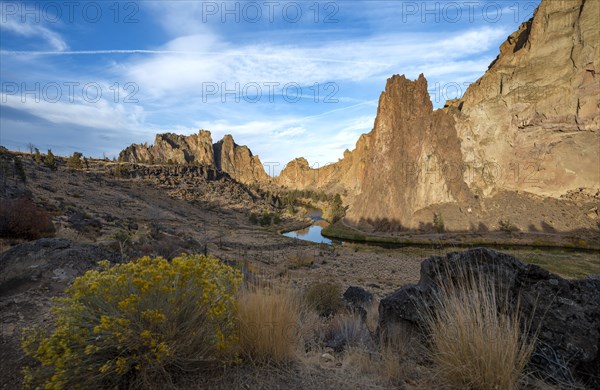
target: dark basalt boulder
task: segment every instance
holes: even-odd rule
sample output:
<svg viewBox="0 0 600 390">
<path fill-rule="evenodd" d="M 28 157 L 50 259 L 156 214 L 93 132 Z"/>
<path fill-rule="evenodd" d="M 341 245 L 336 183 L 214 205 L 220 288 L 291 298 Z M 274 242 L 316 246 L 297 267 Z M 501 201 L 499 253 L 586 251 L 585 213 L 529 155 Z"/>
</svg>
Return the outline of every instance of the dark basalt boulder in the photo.
<svg viewBox="0 0 600 390">
<path fill-rule="evenodd" d="M 423 334 L 427 333 L 419 311 L 425 306 L 433 307 L 433 297 L 437 290 L 435 280 L 456 277 L 460 272 L 452 272 L 464 267 L 475 275 L 481 273 L 495 278 L 495 282 L 507 293 L 508 300 L 513 306 L 520 300 L 519 308 L 524 328 L 528 325 L 529 332 L 538 332 L 538 339 L 530 364 L 532 370 L 551 382 L 566 384 L 576 381 L 600 389 L 600 280 L 591 278 L 572 280 L 566 280 L 535 265 L 527 265 L 508 255 L 483 248 L 478 248 L 458 253 L 450 253 L 445 257 L 432 256 L 421 264 L 421 274 L 419 283 L 401 288 L 382 300 L 379 307 L 379 331 L 383 331 L 394 323 L 400 323 Z"/>
</svg>

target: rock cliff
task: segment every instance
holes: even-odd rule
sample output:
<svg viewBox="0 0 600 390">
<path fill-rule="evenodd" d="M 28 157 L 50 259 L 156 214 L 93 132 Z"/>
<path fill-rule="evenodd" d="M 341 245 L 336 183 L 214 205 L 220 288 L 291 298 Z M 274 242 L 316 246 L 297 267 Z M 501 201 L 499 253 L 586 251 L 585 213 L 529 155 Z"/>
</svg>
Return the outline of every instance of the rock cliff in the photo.
<svg viewBox="0 0 600 390">
<path fill-rule="evenodd" d="M 222 140 L 214 144 L 210 132 L 205 130 L 200 130 L 198 134 L 184 136 L 171 133 L 157 134 L 153 145 L 141 144 L 134 144 L 128 147 L 119 154 L 119 161 L 135 163 L 158 163 L 189 164 L 209 166 L 228 174 L 233 178 L 245 184 L 267 181 L 268 177 L 258 156 L 254 156 L 248 147 L 236 145 L 231 135 L 225 135 Z"/>
<path fill-rule="evenodd" d="M 542 196 L 558 197 L 577 187 L 598 187 L 600 183 L 599 152 L 599 105 L 600 84 L 596 73 L 600 66 L 600 34 L 598 28 L 599 2 L 586 0 L 547 1 L 543 0 L 535 13 L 533 19 L 525 23 L 502 44 L 499 55 L 484 76 L 469 87 L 463 97 L 454 104 L 457 109 L 447 108 L 455 116 L 465 164 L 474 167 L 488 166 L 493 173 L 490 181 L 483 180 L 483 175 L 473 175 L 468 180 L 469 187 L 486 195 L 498 188 L 527 191 Z"/>
<path fill-rule="evenodd" d="M 346 152 L 339 162 L 313 170 L 305 159 L 297 159 L 289 163 L 277 179 L 279 184 L 294 188 L 318 189 L 346 194 L 344 201 L 349 205 L 347 220 L 356 224 L 362 221 L 390 219 L 406 227 L 416 227 L 423 223 L 423 215 L 431 221 L 430 213 L 414 213 L 436 204 L 459 204 L 469 210 L 486 209 L 486 202 L 500 192 L 527 193 L 544 198 L 560 198 L 569 192 L 583 188 L 600 189 L 599 81 L 596 73 L 600 65 L 600 34 L 597 28 L 600 2 L 587 0 L 543 0 L 531 20 L 525 23 L 501 45 L 499 55 L 483 76 L 469 87 L 462 98 L 448 102 L 444 108 L 434 111 L 427 90 L 427 82 L 422 74 L 415 82 L 398 75 L 388 79 L 385 90 L 381 95 L 373 130 L 359 138 L 355 150 Z"/>
</svg>

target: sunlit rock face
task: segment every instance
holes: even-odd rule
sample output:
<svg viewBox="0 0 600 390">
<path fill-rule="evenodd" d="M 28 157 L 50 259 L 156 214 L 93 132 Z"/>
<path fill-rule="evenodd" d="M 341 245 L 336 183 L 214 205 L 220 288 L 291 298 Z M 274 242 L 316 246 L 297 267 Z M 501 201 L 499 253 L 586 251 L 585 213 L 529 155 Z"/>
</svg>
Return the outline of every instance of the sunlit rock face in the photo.
<svg viewBox="0 0 600 390">
<path fill-rule="evenodd" d="M 233 178 L 243 183 L 251 183 L 267 181 L 268 177 L 258 156 L 254 156 L 248 147 L 235 144 L 232 135 L 227 135 L 220 141 L 213 144 L 210 131 L 200 130 L 198 134 L 185 136 L 169 133 L 157 134 L 153 145 L 141 144 L 133 144 L 121 152 L 119 156 L 119 161 L 142 163 L 153 163 L 194 164 L 210 166 L 228 174 Z"/>
<path fill-rule="evenodd" d="M 311 167 L 305 159 L 297 159 L 289 163 L 277 179 L 279 184 L 292 188 L 321 190 L 346 194 L 344 200 L 349 206 L 347 220 L 357 224 L 361 221 L 386 218 L 412 228 L 422 222 L 414 213 L 434 204 L 459 203 L 474 207 L 502 191 L 531 194 L 535 196 L 558 198 L 581 188 L 600 189 L 600 157 L 599 104 L 600 84 L 596 73 L 600 67 L 600 36 L 597 26 L 600 2 L 585 0 L 543 0 L 533 18 L 524 24 L 501 45 L 499 55 L 483 76 L 469 87 L 462 98 L 448 102 L 444 108 L 434 111 L 427 90 L 427 80 L 421 75 L 415 82 L 398 75 L 389 79 L 381 96 L 373 130 L 359 138 L 355 150 L 346 152 L 339 162 L 321 168 Z"/>
</svg>

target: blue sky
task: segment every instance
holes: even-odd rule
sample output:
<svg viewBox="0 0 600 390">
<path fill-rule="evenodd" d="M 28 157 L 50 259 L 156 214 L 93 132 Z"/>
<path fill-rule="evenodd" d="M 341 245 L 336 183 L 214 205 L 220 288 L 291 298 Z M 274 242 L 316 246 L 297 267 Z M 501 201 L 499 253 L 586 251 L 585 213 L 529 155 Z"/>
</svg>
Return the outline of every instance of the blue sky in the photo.
<svg viewBox="0 0 600 390">
<path fill-rule="evenodd" d="M 277 173 L 290 159 L 304 155 L 314 167 L 341 159 L 344 149 L 353 149 L 358 136 L 372 129 L 379 96 L 391 74 L 403 74 L 413 79 L 423 72 L 427 78 L 434 107 L 442 107 L 445 100 L 461 94 L 469 83 L 479 78 L 497 55 L 499 45 L 531 15 L 541 0 L 471 1 L 151 1 L 60 1 L 34 2 L 1 1 L 0 13 L 0 144 L 15 150 L 26 150 L 27 142 L 64 156 L 78 150 L 88 156 L 113 156 L 131 143 L 151 142 L 157 132 L 192 134 L 203 128 L 211 131 L 215 142 L 225 134 L 232 134 L 238 144 L 245 144 Z"/>
</svg>

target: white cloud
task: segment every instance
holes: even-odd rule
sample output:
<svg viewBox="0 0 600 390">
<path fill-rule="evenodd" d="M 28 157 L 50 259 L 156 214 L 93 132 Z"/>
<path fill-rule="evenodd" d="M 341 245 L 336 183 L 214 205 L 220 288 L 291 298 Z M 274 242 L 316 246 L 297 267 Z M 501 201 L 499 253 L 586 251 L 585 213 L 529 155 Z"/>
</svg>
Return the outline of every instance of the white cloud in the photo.
<svg viewBox="0 0 600 390">
<path fill-rule="evenodd" d="M 463 32 L 452 38 L 444 39 L 440 34 L 400 35 L 388 35 L 359 40 L 349 43 L 341 41 L 331 41 L 305 46 L 280 45 L 272 44 L 234 46 L 213 35 L 193 35 L 179 37 L 168 42 L 161 49 L 165 52 L 120 63 L 112 70 L 125 73 L 128 80 L 136 82 L 155 99 L 173 94 L 201 94 L 208 83 L 216 83 L 220 88 L 223 82 L 229 90 L 235 87 L 236 82 L 242 87 L 248 83 L 278 82 L 282 85 L 292 82 L 308 85 L 329 82 L 379 80 L 399 71 L 419 69 L 429 75 L 439 76 L 462 72 L 485 71 L 490 59 L 472 59 L 473 55 L 489 49 L 507 33 L 503 28 L 486 28 Z"/>
<path fill-rule="evenodd" d="M 84 102 L 79 98 L 72 103 L 61 101 L 53 102 L 47 99 L 41 99 L 37 102 L 33 96 L 7 95 L 3 92 L 0 96 L 3 105 L 17 110 L 21 110 L 54 123 L 81 126 L 81 127 L 120 131 L 135 131 L 141 127 L 145 117 L 143 107 L 131 104 L 115 103 L 102 99 L 95 103 Z"/>
<path fill-rule="evenodd" d="M 10 16 L 0 14 L 2 21 L 0 24 L 0 30 L 5 30 L 27 38 L 40 38 L 46 42 L 53 50 L 62 51 L 68 49 L 68 45 L 61 36 L 61 35 L 43 26 L 26 22 L 19 22 Z"/>
</svg>

